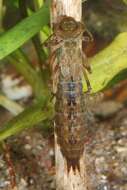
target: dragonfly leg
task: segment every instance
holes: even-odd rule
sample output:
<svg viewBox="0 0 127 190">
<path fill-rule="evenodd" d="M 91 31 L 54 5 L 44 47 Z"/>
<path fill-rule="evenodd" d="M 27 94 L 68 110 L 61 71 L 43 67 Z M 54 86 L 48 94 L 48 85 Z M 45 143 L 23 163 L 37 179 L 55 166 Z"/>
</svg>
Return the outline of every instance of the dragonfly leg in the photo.
<svg viewBox="0 0 127 190">
<path fill-rule="evenodd" d="M 54 34 L 51 34 L 41 45 L 48 48 L 49 47 L 50 47 L 54 37 Z"/>
<path fill-rule="evenodd" d="M 84 72 L 84 77 L 86 82 L 87 88 L 87 93 L 90 93 L 92 88 L 91 87 L 90 81 L 89 81 L 85 68 L 83 72 Z"/>
<path fill-rule="evenodd" d="M 57 49 L 53 51 L 49 59 L 49 63 L 51 71 L 51 79 L 52 83 L 51 81 L 52 85 L 52 89 L 54 95 L 57 89 L 57 87 L 59 72 L 59 67 L 57 59 Z"/>
<path fill-rule="evenodd" d="M 53 48 L 54 50 L 60 48 L 63 42 L 63 40 L 59 38 L 54 34 L 53 34 L 50 36 L 49 37 L 42 45 L 48 48 L 54 47 Z"/>
<path fill-rule="evenodd" d="M 56 96 L 56 93 L 52 92 L 51 91 L 51 96 L 50 101 L 51 103 Z"/>
<path fill-rule="evenodd" d="M 82 40 L 86 42 L 90 42 L 91 41 L 92 42 L 94 40 L 92 35 L 90 31 L 86 28 L 85 31 L 88 35 L 89 36 L 83 36 L 83 39 Z"/>
<path fill-rule="evenodd" d="M 83 51 L 81 51 L 83 63 L 84 70 L 85 69 L 90 73 L 92 73 L 91 67 L 89 62 L 88 59 Z"/>
<path fill-rule="evenodd" d="M 48 62 L 49 65 L 52 71 L 53 65 L 54 64 L 57 54 L 57 50 L 54 50 L 49 57 Z"/>
</svg>

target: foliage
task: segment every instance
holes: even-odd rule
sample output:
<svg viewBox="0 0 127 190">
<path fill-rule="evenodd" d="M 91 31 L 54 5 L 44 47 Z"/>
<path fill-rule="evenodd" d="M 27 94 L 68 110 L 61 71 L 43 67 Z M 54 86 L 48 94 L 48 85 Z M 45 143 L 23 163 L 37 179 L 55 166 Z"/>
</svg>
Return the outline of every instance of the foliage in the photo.
<svg viewBox="0 0 127 190">
<path fill-rule="evenodd" d="M 124 3 L 127 4 L 127 0 L 123 0 Z"/>
<path fill-rule="evenodd" d="M 125 33 L 120 33 L 109 46 L 100 52 L 92 58 L 91 57 L 90 63 L 91 61 L 93 73 L 90 75 L 89 76 L 91 82 L 92 90 L 93 88 L 92 92 L 95 93 L 106 88 L 113 86 L 117 82 L 119 82 L 119 81 L 127 76 L 127 70 L 126 72 L 127 66 L 127 32 L 123 32 Z M 123 75 L 122 71 L 125 71 L 126 75 L 125 73 L 123 77 Z M 117 81 L 116 81 L 115 76 L 117 79 Z"/>
<path fill-rule="evenodd" d="M 32 14 L 32 15 L 21 22 L 19 23 L 11 29 L 3 34 L 0 39 L 0 59 L 2 59 L 11 53 L 22 45 L 32 37 L 46 25 L 49 21 L 49 11 L 47 6 L 43 6 L 40 10 L 35 13 Z"/>
<path fill-rule="evenodd" d="M 18 0 L 9 0 L 7 3 L 11 6 L 19 7 L 18 6 Z"/>
<path fill-rule="evenodd" d="M 33 105 L 30 107 L 26 108 L 23 112 L 16 116 L 6 124 L 5 124 L 0 132 L 0 139 L 1 141 L 12 135 L 16 134 L 27 128 L 31 128 L 32 127 L 38 123 L 47 119 L 52 119 L 53 115 L 53 111 L 52 107 L 48 106 L 43 108 L 42 106 L 37 104 L 38 105 Z"/>
</svg>

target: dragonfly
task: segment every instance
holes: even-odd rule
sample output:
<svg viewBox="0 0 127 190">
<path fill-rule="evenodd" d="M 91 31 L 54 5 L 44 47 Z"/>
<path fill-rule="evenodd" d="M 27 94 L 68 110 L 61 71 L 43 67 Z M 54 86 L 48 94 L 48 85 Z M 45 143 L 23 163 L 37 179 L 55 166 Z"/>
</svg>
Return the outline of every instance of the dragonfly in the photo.
<svg viewBox="0 0 127 190">
<path fill-rule="evenodd" d="M 84 114 L 84 96 L 82 80 L 82 76 L 84 75 L 89 93 L 91 89 L 91 85 L 87 76 L 87 71 L 91 74 L 91 68 L 87 60 L 86 56 L 82 50 L 82 48 L 79 44 L 83 41 L 93 40 L 91 35 L 88 31 L 89 37 L 83 37 L 83 33 L 87 31 L 83 23 L 77 21 L 72 17 L 64 15 L 59 17 L 57 23 L 55 23 L 53 28 L 54 32 L 50 37 L 46 43 L 47 46 L 51 48 L 51 54 L 49 59 L 49 63 L 52 69 L 53 91 L 56 95 L 55 110 L 55 129 L 57 136 L 58 143 L 60 146 L 61 151 L 64 157 L 66 158 L 68 171 L 69 171 L 71 167 L 75 170 L 77 169 L 80 170 L 80 166 L 79 162 L 84 150 L 84 137 L 86 133 Z"/>
</svg>

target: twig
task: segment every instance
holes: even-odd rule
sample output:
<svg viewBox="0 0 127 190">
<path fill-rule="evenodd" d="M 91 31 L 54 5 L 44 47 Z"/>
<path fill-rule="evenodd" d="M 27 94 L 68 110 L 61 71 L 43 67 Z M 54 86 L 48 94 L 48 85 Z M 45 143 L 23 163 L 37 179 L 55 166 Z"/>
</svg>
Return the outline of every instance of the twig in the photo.
<svg viewBox="0 0 127 190">
<path fill-rule="evenodd" d="M 10 153 L 10 149 L 8 144 L 4 142 L 3 141 L 2 145 L 4 152 L 4 156 L 6 163 L 8 167 L 9 174 L 10 178 L 10 186 L 11 190 L 15 190 L 19 188 L 17 188 L 16 180 L 16 176 L 13 164 L 11 158 Z"/>
</svg>

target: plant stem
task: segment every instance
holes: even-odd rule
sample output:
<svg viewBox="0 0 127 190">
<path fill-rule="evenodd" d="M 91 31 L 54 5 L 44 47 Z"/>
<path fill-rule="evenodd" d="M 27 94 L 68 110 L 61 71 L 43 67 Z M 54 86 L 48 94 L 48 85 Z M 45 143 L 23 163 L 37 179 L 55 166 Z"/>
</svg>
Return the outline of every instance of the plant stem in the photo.
<svg viewBox="0 0 127 190">
<path fill-rule="evenodd" d="M 42 101 L 42 105 L 44 102 L 44 104 L 46 103 L 48 98 L 49 98 L 49 91 L 47 85 L 42 79 L 40 75 L 35 71 L 29 63 L 28 57 L 22 52 L 24 51 L 18 50 L 10 56 L 7 57 L 9 58 L 7 58 L 9 62 L 13 65 L 14 65 L 14 66 L 19 73 L 22 74 L 27 81 L 32 87 L 34 92 L 37 99 L 39 100 L 41 99 Z"/>
<path fill-rule="evenodd" d="M 10 182 L 10 186 L 9 190 L 11 187 L 11 190 L 18 190 L 16 180 L 16 175 L 13 163 L 11 159 L 10 150 L 9 144 L 8 144 L 4 142 L 2 142 L 2 145 L 4 153 L 4 159 L 7 165 L 9 173 Z"/>
<path fill-rule="evenodd" d="M 0 105 L 7 109 L 9 111 L 14 115 L 16 115 L 20 113 L 22 110 L 23 112 L 23 107 L 17 103 L 0 94 Z"/>
<path fill-rule="evenodd" d="M 42 64 L 45 60 L 46 59 L 46 55 L 41 45 L 40 38 L 39 39 L 39 34 L 36 34 L 33 38 L 32 36 L 32 41 L 38 57 L 38 63 L 40 71 L 42 72 Z M 19 0 L 19 6 L 21 17 L 24 18 L 28 16 L 27 9 L 27 4 L 26 0 Z M 36 6 L 37 8 L 38 9 L 34 8 L 35 9 L 35 11 L 39 9 L 40 8 L 38 3 L 37 2 L 36 0 L 36 5 L 34 1 L 35 6 L 34 4 L 34 7 Z"/>
<path fill-rule="evenodd" d="M 54 114 L 53 109 L 51 105 L 46 106 L 48 107 L 43 107 L 37 104 L 38 105 L 33 105 L 25 110 L 21 113 L 15 117 L 1 128 L 0 133 L 0 141 L 2 141 L 8 137 L 12 135 L 16 134 L 22 131 L 27 128 L 31 128 L 32 127 L 38 123 L 39 123 L 47 119 L 52 119 Z"/>
<path fill-rule="evenodd" d="M 42 7 L 40 6 L 43 6 L 44 1 L 42 0 L 33 0 L 34 4 L 36 10 L 40 8 Z"/>
<path fill-rule="evenodd" d="M 2 25 L 3 13 L 3 0 L 0 0 L 0 31 L 2 29 Z"/>
</svg>

